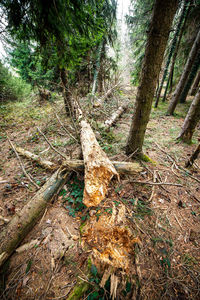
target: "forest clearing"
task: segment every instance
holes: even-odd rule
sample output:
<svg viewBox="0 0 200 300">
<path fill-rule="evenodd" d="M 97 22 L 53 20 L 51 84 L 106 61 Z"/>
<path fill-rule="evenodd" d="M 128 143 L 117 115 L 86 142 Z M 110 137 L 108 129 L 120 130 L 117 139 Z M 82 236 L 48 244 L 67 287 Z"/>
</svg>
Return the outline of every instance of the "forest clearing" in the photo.
<svg viewBox="0 0 200 300">
<path fill-rule="evenodd" d="M 6 43 L 10 45 L 8 58 L 9 66 L 0 62 L 0 146 L 1 152 L 0 177 L 0 299 L 88 299 L 200 299 L 200 159 L 199 155 L 200 105 L 200 49 L 200 3 L 196 1 L 176 0 L 134 1 L 129 4 L 131 8 L 121 20 L 116 16 L 117 6 L 115 1 L 90 1 L 82 3 L 62 1 L 50 2 L 48 10 L 42 1 L 27 0 L 26 4 L 4 0 L 0 5 L 7 26 L 0 25 L 7 38 Z M 70 21 L 68 30 L 60 20 L 67 16 Z M 49 21 L 48 15 L 58 14 L 59 19 Z M 116 56 L 109 56 L 110 47 L 114 49 Z M 20 12 L 18 22 L 16 18 L 16 11 Z M 124 29 L 129 32 L 123 37 Z"/>
</svg>

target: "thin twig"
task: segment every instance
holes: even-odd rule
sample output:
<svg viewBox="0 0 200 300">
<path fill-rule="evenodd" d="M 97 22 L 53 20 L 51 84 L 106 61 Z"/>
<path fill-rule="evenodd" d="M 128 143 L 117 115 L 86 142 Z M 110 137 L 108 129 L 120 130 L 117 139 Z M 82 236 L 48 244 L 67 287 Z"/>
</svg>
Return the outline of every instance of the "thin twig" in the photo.
<svg viewBox="0 0 200 300">
<path fill-rule="evenodd" d="M 7 134 L 7 138 L 12 148 L 15 153 L 17 158 L 19 161 L 21 167 L 24 174 L 34 186 L 38 189 L 40 189 L 39 185 L 37 185 L 31 177 L 26 171 L 22 161 L 19 156 L 12 142 L 8 136 Z"/>
<path fill-rule="evenodd" d="M 164 182 L 150 182 L 136 181 L 131 180 L 130 182 L 133 183 L 143 184 L 154 185 L 169 185 L 174 186 L 183 187 L 183 185 L 174 183 Z"/>
<path fill-rule="evenodd" d="M 63 129 L 67 134 L 68 135 L 76 142 L 78 143 L 78 141 L 66 128 L 61 121 L 58 115 L 56 114 L 55 114 L 58 121 Z"/>
<path fill-rule="evenodd" d="M 56 149 L 55 148 L 49 141 L 41 130 L 37 127 L 37 129 L 42 136 L 43 136 L 45 140 L 51 148 L 51 149 L 60 155 L 64 158 L 67 159 L 67 156 L 66 156 Z"/>
<path fill-rule="evenodd" d="M 136 154 L 138 150 L 138 148 L 128 156 L 127 159 L 124 160 L 126 161 L 134 156 L 135 152 Z"/>
</svg>

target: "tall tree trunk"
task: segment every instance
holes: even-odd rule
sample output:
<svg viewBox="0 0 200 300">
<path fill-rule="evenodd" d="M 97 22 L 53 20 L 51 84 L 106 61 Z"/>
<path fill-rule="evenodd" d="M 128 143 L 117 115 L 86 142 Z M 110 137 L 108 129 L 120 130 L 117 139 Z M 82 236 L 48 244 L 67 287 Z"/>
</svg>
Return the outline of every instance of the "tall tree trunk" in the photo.
<svg viewBox="0 0 200 300">
<path fill-rule="evenodd" d="M 200 47 L 200 29 L 199 31 L 194 42 L 188 58 L 184 69 L 181 77 L 175 91 L 173 95 L 167 111 L 168 116 L 169 115 L 173 115 L 174 111 L 179 100 L 181 95 L 181 93 L 187 80 L 190 73 L 197 54 Z"/>
<path fill-rule="evenodd" d="M 175 32 L 174 35 L 171 46 L 168 57 L 165 67 L 164 72 L 159 89 L 157 95 L 156 101 L 155 104 L 155 108 L 156 106 L 157 108 L 160 97 L 160 96 L 163 86 L 165 80 L 167 76 L 168 70 L 171 60 L 173 54 L 176 48 L 177 41 L 179 33 L 181 29 L 181 26 L 184 20 L 186 11 L 187 11 L 187 7 L 186 4 L 187 0 L 184 0 L 183 2 L 183 6 L 181 15 Z"/>
<path fill-rule="evenodd" d="M 94 76 L 92 90 L 92 96 L 94 96 L 97 88 L 97 83 L 98 77 L 100 66 L 101 54 L 103 46 L 103 42 L 101 42 L 98 47 L 97 50 L 96 63 L 94 71 Z"/>
<path fill-rule="evenodd" d="M 200 87 L 195 97 L 192 102 L 183 124 L 182 129 L 178 137 L 180 139 L 184 141 L 185 142 L 190 143 L 195 129 L 200 119 Z"/>
<path fill-rule="evenodd" d="M 186 12 L 185 10 L 184 22 L 181 28 L 180 34 L 178 40 L 178 44 L 177 42 L 175 50 L 174 52 L 170 69 L 167 83 L 164 94 L 162 101 L 165 102 L 168 88 L 170 86 L 169 94 L 170 93 L 172 92 L 173 82 L 174 67 L 180 44 L 183 34 L 186 24 L 187 19 L 189 14 L 190 8 L 190 4 L 191 0 L 188 3 L 187 8 Z"/>
<path fill-rule="evenodd" d="M 198 53 L 198 54 L 194 63 L 190 74 L 187 81 L 181 94 L 180 101 L 180 103 L 185 103 L 186 99 L 187 96 L 193 82 L 199 68 L 200 62 L 200 49 Z"/>
<path fill-rule="evenodd" d="M 62 86 L 62 92 L 64 100 L 65 108 L 67 115 L 72 116 L 73 112 L 73 106 L 71 100 L 71 96 L 68 88 L 68 84 L 67 73 L 65 69 L 63 68 L 61 69 L 60 70 L 60 75 Z"/>
<path fill-rule="evenodd" d="M 200 70 L 199 70 L 196 77 L 191 89 L 190 95 L 193 96 L 195 95 L 198 89 L 198 87 L 200 80 Z"/>
<path fill-rule="evenodd" d="M 156 0 L 154 8 L 153 15 L 146 46 L 140 82 L 137 93 L 135 109 L 130 130 L 126 147 L 126 152 L 128 155 L 138 150 L 138 153 L 142 153 L 142 148 L 146 129 L 150 114 L 157 81 L 158 77 L 160 71 L 164 53 L 166 46 L 170 30 L 174 15 L 176 11 L 178 2 L 177 0 L 168 0 L 164 1 L 160 0 Z"/>
</svg>

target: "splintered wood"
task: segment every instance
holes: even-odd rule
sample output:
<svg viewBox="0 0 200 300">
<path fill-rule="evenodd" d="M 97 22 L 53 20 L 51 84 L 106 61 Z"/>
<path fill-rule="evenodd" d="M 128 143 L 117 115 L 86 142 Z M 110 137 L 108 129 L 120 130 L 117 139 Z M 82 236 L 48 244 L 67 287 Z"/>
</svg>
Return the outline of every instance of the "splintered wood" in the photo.
<svg viewBox="0 0 200 300">
<path fill-rule="evenodd" d="M 84 120 L 80 121 L 81 129 L 81 142 L 85 168 L 85 185 L 83 198 L 83 202 L 87 207 L 96 206 L 105 198 L 107 192 L 108 186 L 112 178 L 115 174 L 119 180 L 119 176 L 113 165 L 105 153 L 100 147 L 92 130 L 90 125 Z"/>
<path fill-rule="evenodd" d="M 134 254 L 135 244 L 141 243 L 138 237 L 135 237 L 129 228 L 125 215 L 126 213 L 126 209 L 124 205 L 119 205 L 121 206 L 117 208 L 113 205 L 111 216 L 105 213 L 98 217 L 94 216 L 91 217 L 89 222 L 85 226 L 82 235 L 82 239 L 83 247 L 86 243 L 90 247 L 91 247 L 94 260 L 96 266 L 104 267 L 102 266 L 110 266 L 114 268 L 114 269 L 119 268 L 123 269 L 127 273 L 132 272 L 134 268 Z"/>
</svg>

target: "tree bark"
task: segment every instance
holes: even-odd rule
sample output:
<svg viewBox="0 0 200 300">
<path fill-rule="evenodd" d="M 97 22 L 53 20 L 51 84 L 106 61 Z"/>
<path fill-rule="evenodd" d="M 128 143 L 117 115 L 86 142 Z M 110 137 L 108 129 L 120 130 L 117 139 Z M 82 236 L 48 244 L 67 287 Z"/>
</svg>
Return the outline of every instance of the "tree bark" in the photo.
<svg viewBox="0 0 200 300">
<path fill-rule="evenodd" d="M 67 180 L 67 173 L 64 169 L 61 173 L 59 168 L 50 178 L 36 194 L 24 207 L 21 211 L 16 214 L 4 229 L 0 232 L 0 268 L 4 262 L 5 262 L 28 233 L 33 227 L 36 223 L 39 218 L 43 213 L 48 204 L 52 199 L 55 194 L 60 190 Z"/>
<path fill-rule="evenodd" d="M 182 129 L 178 137 L 178 139 L 180 139 L 184 141 L 185 142 L 190 143 L 195 129 L 200 119 L 200 87 L 195 97 L 192 102 L 183 124 Z"/>
<path fill-rule="evenodd" d="M 176 59 L 178 52 L 180 44 L 183 34 L 186 24 L 187 19 L 189 14 L 190 8 L 190 2 L 192 1 L 188 1 L 187 10 L 186 12 L 185 10 L 184 22 L 182 27 L 180 33 L 178 40 L 178 42 L 176 46 L 176 48 L 174 52 L 170 69 L 167 83 L 164 94 L 162 101 L 165 102 L 167 94 L 168 87 L 170 86 L 169 94 L 170 93 L 172 92 L 173 82 L 174 67 L 175 65 Z"/>
<path fill-rule="evenodd" d="M 52 170 L 53 170 L 58 167 L 58 166 L 50 161 L 45 160 L 43 159 L 39 156 L 35 154 L 20 147 L 15 147 L 17 152 L 23 156 L 24 156 L 33 160 L 39 164 L 41 166 L 47 169 Z"/>
<path fill-rule="evenodd" d="M 142 171 L 143 169 L 140 165 L 139 163 L 135 162 L 112 161 L 113 164 L 116 170 L 121 174 L 129 174 L 129 175 L 137 173 Z M 43 160 L 37 155 L 33 154 L 33 153 L 23 149 L 24 148 L 16 147 L 17 152 L 26 157 L 35 161 L 43 167 L 50 170 L 54 169 L 59 166 L 51 162 L 52 161 Z M 66 170 L 84 171 L 84 160 L 75 159 L 73 160 L 64 160 L 62 163 L 62 167 L 68 169 Z"/>
<path fill-rule="evenodd" d="M 80 120 L 81 134 L 81 143 L 84 161 L 85 169 L 85 178 L 84 176 L 85 184 L 83 202 L 87 207 L 96 206 L 105 198 L 107 192 L 108 186 L 113 176 L 119 176 L 113 165 L 105 153 L 101 148 L 98 143 L 89 123 L 84 120 Z"/>
<path fill-rule="evenodd" d="M 200 70 L 199 70 L 192 86 L 191 90 L 190 95 L 193 96 L 195 95 L 198 89 L 198 87 L 200 80 Z"/>
<path fill-rule="evenodd" d="M 175 51 L 178 37 L 179 33 L 181 29 L 181 26 L 184 20 L 185 14 L 186 10 L 187 12 L 187 8 L 186 4 L 187 0 L 186 0 L 183 2 L 183 6 L 181 15 L 175 32 L 174 35 L 171 46 L 168 57 L 165 67 L 164 72 L 159 89 L 157 95 L 156 101 L 155 104 L 155 108 L 157 107 L 159 102 L 160 96 L 163 86 L 165 80 L 167 76 L 168 70 L 171 60 L 172 56 Z"/>
<path fill-rule="evenodd" d="M 167 111 L 167 115 L 173 115 L 175 109 L 177 105 L 181 95 L 182 91 L 190 73 L 197 54 L 200 47 L 200 29 L 199 31 L 194 42 L 188 58 L 184 69 L 181 77 L 175 91 L 173 95 L 169 106 Z"/>
<path fill-rule="evenodd" d="M 183 90 L 180 97 L 180 103 L 185 103 L 186 99 L 187 96 L 192 84 L 194 80 L 196 75 L 199 68 L 200 62 L 200 49 L 199 51 L 196 58 L 189 76 L 186 82 Z"/>
<path fill-rule="evenodd" d="M 104 124 L 105 124 L 105 129 L 107 130 L 111 129 L 110 128 L 117 120 L 126 110 L 128 106 L 128 104 L 123 104 L 125 105 L 120 106 L 117 111 L 113 113 L 111 117 L 107 120 L 106 120 Z"/>
<path fill-rule="evenodd" d="M 188 161 L 186 162 L 185 167 L 187 167 L 192 166 L 194 162 L 197 158 L 200 152 L 200 142 L 199 144 L 196 148 L 194 152 L 192 154 Z"/>
<path fill-rule="evenodd" d="M 167 0 L 163 2 L 162 0 L 156 0 L 154 8 L 152 20 L 147 41 L 140 82 L 137 93 L 135 109 L 130 130 L 126 147 L 126 152 L 128 155 L 138 150 L 138 153 L 141 154 L 146 129 L 150 114 L 157 81 L 161 66 L 170 30 L 174 15 L 176 11 L 178 2 L 177 0 Z"/>
<path fill-rule="evenodd" d="M 60 76 L 62 84 L 62 92 L 64 100 L 65 107 L 66 113 L 67 115 L 72 117 L 74 113 L 74 110 L 71 99 L 71 95 L 68 88 L 68 84 L 67 73 L 65 69 L 63 67 L 60 71 Z"/>
<path fill-rule="evenodd" d="M 100 67 L 101 55 L 102 50 L 103 46 L 103 42 L 100 42 L 100 43 L 97 49 L 96 63 L 94 71 L 94 76 L 92 90 L 92 96 L 94 99 L 94 97 L 97 87 L 98 76 Z M 93 99 L 92 100 L 93 102 Z"/>
</svg>

